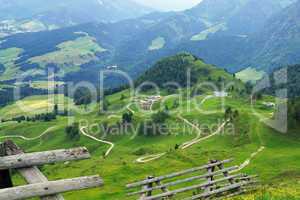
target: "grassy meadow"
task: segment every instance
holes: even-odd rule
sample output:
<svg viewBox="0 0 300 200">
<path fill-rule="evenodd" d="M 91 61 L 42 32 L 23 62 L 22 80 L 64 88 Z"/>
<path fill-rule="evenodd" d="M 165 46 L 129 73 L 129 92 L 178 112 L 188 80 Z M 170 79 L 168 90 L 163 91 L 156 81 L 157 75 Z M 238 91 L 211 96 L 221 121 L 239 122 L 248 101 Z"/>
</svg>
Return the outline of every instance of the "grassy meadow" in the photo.
<svg viewBox="0 0 300 200">
<path fill-rule="evenodd" d="M 126 112 L 126 106 L 130 102 L 128 90 L 106 97 L 109 104 L 108 108 L 112 113 L 100 115 L 97 109 L 86 114 L 75 114 L 69 117 L 58 117 L 55 121 L 47 122 L 29 122 L 0 124 L 0 136 L 21 135 L 28 137 L 34 137 L 39 135 L 50 127 L 56 127 L 51 131 L 38 140 L 28 142 L 18 139 L 13 140 L 28 152 L 83 146 L 87 147 L 92 155 L 92 158 L 88 160 L 44 166 L 41 168 L 50 180 L 98 174 L 104 179 L 105 184 L 102 188 L 64 194 L 67 200 L 83 200 L 106 199 L 120 200 L 125 198 L 129 200 L 137 198 L 126 197 L 125 184 L 143 179 L 150 175 L 158 176 L 205 164 L 210 159 L 221 159 L 234 158 L 232 165 L 240 165 L 254 152 L 263 145 L 266 149 L 252 159 L 250 164 L 241 171 L 245 173 L 259 175 L 262 186 L 259 191 L 236 198 L 237 199 L 270 200 L 297 200 L 300 195 L 300 139 L 292 134 L 285 134 L 279 133 L 265 125 L 262 120 L 272 116 L 273 109 L 262 108 L 261 101 L 252 107 L 248 100 L 231 97 L 225 98 L 225 105 L 240 110 L 240 128 L 248 133 L 244 135 L 238 135 L 220 134 L 184 150 L 175 150 L 176 144 L 181 144 L 194 138 L 196 134 L 195 130 L 178 118 L 178 114 L 191 122 L 203 124 L 214 127 L 220 124 L 224 117 L 224 111 L 220 109 L 223 101 L 217 98 L 208 99 L 202 105 L 203 96 L 196 96 L 189 102 L 185 100 L 177 107 L 171 107 L 179 96 L 173 95 L 164 97 L 162 107 L 169 106 L 171 116 L 167 121 L 168 126 L 173 128 L 165 135 L 150 137 L 137 135 L 135 130 L 131 130 L 123 134 L 110 134 L 104 139 L 114 143 L 115 147 L 109 156 L 104 158 L 103 153 L 107 150 L 108 146 L 90 139 L 82 135 L 79 140 L 71 140 L 66 137 L 65 129 L 69 122 L 85 120 L 89 122 L 89 133 L 100 139 L 103 135 L 102 124 L 113 125 L 120 121 L 122 113 Z M 45 96 L 38 96 L 22 100 L 24 104 L 45 111 L 46 105 L 52 105 Z M 0 110 L 1 116 L 5 115 L 10 116 L 27 114 L 18 109 L 14 103 Z M 136 159 L 142 156 L 166 152 L 165 156 L 157 160 L 143 164 L 137 163 Z M 137 110 L 135 105 L 130 106 L 134 111 L 134 124 L 150 118 L 152 113 Z M 21 185 L 25 182 L 16 174 L 14 180 L 15 184 Z M 185 110 L 190 103 L 191 111 Z M 231 131 L 228 126 L 223 133 Z M 266 96 L 263 101 L 273 99 Z M 253 109 L 259 114 L 253 115 Z M 96 108 L 100 105 L 90 105 Z M 214 111 L 209 113 L 203 111 Z M 158 110 L 159 106 L 154 109 Z"/>
</svg>

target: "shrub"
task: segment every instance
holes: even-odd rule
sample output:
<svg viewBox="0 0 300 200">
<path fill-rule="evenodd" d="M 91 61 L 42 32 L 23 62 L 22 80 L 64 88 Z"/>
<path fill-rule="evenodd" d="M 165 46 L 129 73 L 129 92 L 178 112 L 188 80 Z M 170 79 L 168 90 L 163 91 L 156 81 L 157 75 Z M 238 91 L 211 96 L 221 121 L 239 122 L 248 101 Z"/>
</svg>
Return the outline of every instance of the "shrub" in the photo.
<svg viewBox="0 0 300 200">
<path fill-rule="evenodd" d="M 66 127 L 65 131 L 68 139 L 75 140 L 79 140 L 80 136 L 79 124 L 77 123 L 75 123 L 70 126 Z"/>
</svg>

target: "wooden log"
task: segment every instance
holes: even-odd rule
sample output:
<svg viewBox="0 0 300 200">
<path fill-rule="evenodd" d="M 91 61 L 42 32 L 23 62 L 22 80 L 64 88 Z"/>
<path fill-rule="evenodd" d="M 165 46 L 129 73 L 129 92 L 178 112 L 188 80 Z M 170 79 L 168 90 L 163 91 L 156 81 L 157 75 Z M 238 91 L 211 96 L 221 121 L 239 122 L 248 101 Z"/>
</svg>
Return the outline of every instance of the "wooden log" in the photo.
<svg viewBox="0 0 300 200">
<path fill-rule="evenodd" d="M 179 180 L 171 182 L 164 184 L 159 185 L 152 188 L 144 189 L 140 191 L 129 193 L 128 196 L 136 195 L 139 194 L 144 193 L 151 190 L 155 190 L 177 185 L 180 184 L 193 181 L 195 180 L 199 180 L 204 179 L 211 176 L 216 176 L 223 173 L 224 171 L 228 171 L 229 172 L 235 170 L 239 168 L 238 166 L 234 166 L 232 167 L 227 168 L 217 171 L 216 171 L 212 173 L 208 173 L 203 175 L 195 176 Z"/>
<path fill-rule="evenodd" d="M 138 186 L 146 185 L 152 182 L 153 183 L 159 181 L 184 175 L 195 172 L 209 168 L 215 166 L 219 165 L 223 163 L 223 164 L 228 163 L 233 161 L 233 159 L 229 159 L 227 160 L 222 161 L 212 164 L 210 164 L 194 168 L 178 172 L 167 175 L 154 178 L 150 180 L 145 180 L 129 184 L 126 185 L 127 188 L 140 187 Z"/>
<path fill-rule="evenodd" d="M 39 183 L 48 182 L 48 180 L 46 176 L 36 167 L 32 167 L 28 168 L 24 168 L 18 169 L 16 170 L 23 176 L 27 183 L 32 184 Z M 11 141 L 7 141 L 5 142 L 6 146 L 6 151 L 8 156 L 13 155 L 22 154 L 24 153 L 22 149 L 21 149 L 15 144 Z M 42 200 L 64 200 L 63 196 L 60 194 L 56 194 L 54 195 L 48 196 L 44 196 L 40 197 L 41 199 Z"/>
<path fill-rule="evenodd" d="M 45 196 L 61 193 L 73 191 L 77 190 L 81 190 L 91 188 L 99 187 L 103 185 L 103 183 L 102 179 L 98 176 L 93 176 L 89 177 L 84 177 L 57 181 L 53 181 L 22 186 L 5 189 L 0 190 L 0 199 L 6 200 L 21 200 L 34 197 Z"/>
<path fill-rule="evenodd" d="M 239 183 L 231 184 L 228 186 L 218 189 L 208 192 L 206 192 L 202 194 L 196 195 L 192 197 L 184 199 L 185 200 L 197 200 L 203 198 L 209 197 L 214 195 L 219 194 L 230 191 L 236 189 L 237 189 L 243 186 L 253 183 L 252 181 L 250 182 L 243 182 Z"/>
<path fill-rule="evenodd" d="M 204 183 L 187 187 L 175 190 L 160 194 L 152 196 L 153 197 L 145 197 L 144 200 L 159 200 L 164 197 L 173 196 L 179 193 L 181 193 L 193 190 L 200 188 L 206 188 L 207 186 L 215 184 L 219 182 L 223 182 L 226 181 L 231 178 L 235 178 L 241 176 L 241 174 L 236 174 L 238 175 L 234 175 L 227 177 L 221 179 L 215 180 L 209 183 Z"/>
<path fill-rule="evenodd" d="M 12 187 L 13 186 L 10 174 L 10 171 L 7 169 L 3 169 L 5 170 L 0 170 L 0 189 Z M 0 146 L 0 157 L 7 156 L 5 148 L 5 143 L 1 143 Z M 0 159 L 2 159 L 1 157 Z"/>
<path fill-rule="evenodd" d="M 58 162 L 62 162 L 69 161 L 86 159 L 90 158 L 90 154 L 86 148 L 73 148 L 75 149 L 64 150 L 66 149 L 60 150 L 58 150 L 42 152 L 31 153 L 8 156 L 1 158 L 0 163 L 0 170 L 7 169 L 14 169 L 27 167 L 44 165 L 47 164 L 52 164 Z"/>
</svg>

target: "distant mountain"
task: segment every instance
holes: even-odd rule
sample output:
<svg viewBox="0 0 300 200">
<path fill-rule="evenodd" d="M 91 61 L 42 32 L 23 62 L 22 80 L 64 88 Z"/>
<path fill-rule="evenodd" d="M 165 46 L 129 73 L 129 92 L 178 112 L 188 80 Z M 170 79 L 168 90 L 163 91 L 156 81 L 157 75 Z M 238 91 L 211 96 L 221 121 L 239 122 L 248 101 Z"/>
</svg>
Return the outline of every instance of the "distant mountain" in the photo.
<svg viewBox="0 0 300 200">
<path fill-rule="evenodd" d="M 5 68 L 0 74 L 0 81 L 13 80 L 21 74 L 30 75 L 28 79 L 38 79 L 45 78 L 45 74 L 49 68 L 54 68 L 58 73 L 60 79 L 70 81 L 79 81 L 84 80 L 97 81 L 99 77 L 99 70 L 114 65 L 119 69 L 128 72 L 132 77 L 137 77 L 163 57 L 174 55 L 180 52 L 189 52 L 201 58 L 207 62 L 225 68 L 232 72 L 236 72 L 247 67 L 260 68 L 264 70 L 275 67 L 279 65 L 297 62 L 298 47 L 299 15 L 297 11 L 300 5 L 292 0 L 267 0 L 263 1 L 255 0 L 205 0 L 197 6 L 189 10 L 181 12 L 155 12 L 138 18 L 109 23 L 87 23 L 56 30 L 33 33 L 19 34 L 3 38 L 0 42 L 0 56 L 5 55 L 0 62 Z"/>
<path fill-rule="evenodd" d="M 14 19 L 18 20 L 23 19 L 30 19 L 32 18 L 42 20 L 40 21 L 56 24 L 76 24 L 97 21 L 118 21 L 126 19 L 139 17 L 154 10 L 138 4 L 132 0 L 53 0 L 49 1 L 31 0 L 0 0 L 1 7 L 0 8 L 0 19 L 4 20 L 9 19 Z"/>
<path fill-rule="evenodd" d="M 296 0 L 262 0 L 264 1 L 258 0 L 249 0 L 245 1 L 244 5 L 239 9 L 237 11 L 234 15 L 229 18 L 227 22 L 228 28 L 230 32 L 235 34 L 246 35 L 254 33 L 261 29 L 264 25 L 268 24 L 267 20 L 275 14 L 279 13 L 282 10 L 294 2 Z"/>
<path fill-rule="evenodd" d="M 184 12 L 186 13 L 193 16 L 198 18 L 202 18 L 203 20 L 207 21 L 208 24 L 213 24 L 223 22 L 227 20 L 240 10 L 246 3 L 249 0 L 203 0 L 201 3 L 194 7 Z"/>
<path fill-rule="evenodd" d="M 46 30 L 90 22 L 113 22 L 131 18 L 136 18 L 154 11 L 154 10 L 138 4 L 132 0 L 53 0 L 49 1 L 33 0 L 0 0 L 0 33 L 2 32 L 8 34 L 23 32 L 38 31 L 36 27 L 37 26 Z"/>
<path fill-rule="evenodd" d="M 185 11 L 186 14 L 199 18 L 203 19 L 209 26 L 213 26 L 217 24 L 223 23 L 226 27 L 226 31 L 230 33 L 239 34 L 247 34 L 252 33 L 260 29 L 264 24 L 269 17 L 285 8 L 297 0 L 231 0 L 203 0 L 200 4 L 189 10 Z"/>
</svg>

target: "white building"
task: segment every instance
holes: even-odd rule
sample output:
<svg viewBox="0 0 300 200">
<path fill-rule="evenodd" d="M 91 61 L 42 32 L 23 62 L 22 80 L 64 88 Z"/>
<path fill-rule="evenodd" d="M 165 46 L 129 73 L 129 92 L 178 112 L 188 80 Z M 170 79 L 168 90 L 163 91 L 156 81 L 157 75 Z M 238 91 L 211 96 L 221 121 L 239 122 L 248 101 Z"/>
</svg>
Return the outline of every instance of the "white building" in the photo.
<svg viewBox="0 0 300 200">
<path fill-rule="evenodd" d="M 228 93 L 224 91 L 215 91 L 214 94 L 215 97 L 227 97 L 228 95 Z"/>
</svg>

